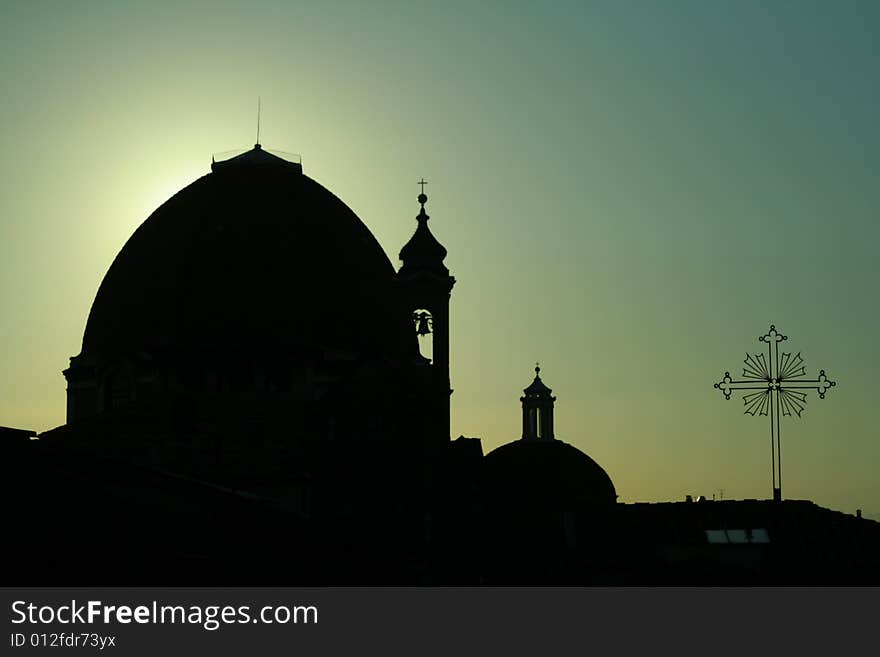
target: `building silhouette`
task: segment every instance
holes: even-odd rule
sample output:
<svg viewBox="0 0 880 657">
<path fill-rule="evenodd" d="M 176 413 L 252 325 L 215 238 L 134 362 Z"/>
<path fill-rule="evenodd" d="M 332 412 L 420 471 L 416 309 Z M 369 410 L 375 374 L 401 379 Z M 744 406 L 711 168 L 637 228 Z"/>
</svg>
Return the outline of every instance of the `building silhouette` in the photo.
<svg viewBox="0 0 880 657">
<path fill-rule="evenodd" d="M 859 583 L 880 581 L 880 523 L 819 508 L 810 502 L 743 501 L 620 505 L 611 477 L 589 456 L 555 437 L 553 391 L 536 375 L 521 397 L 523 436 L 484 455 L 478 438 L 450 437 L 449 305 L 455 280 L 445 265 L 446 250 L 428 228 L 427 195 L 421 193 L 415 233 L 401 250 L 397 272 L 370 231 L 340 199 L 304 174 L 299 163 L 256 146 L 252 150 L 212 164 L 212 171 L 170 198 L 136 230 L 111 265 L 92 304 L 80 352 L 63 372 L 67 385 L 67 422 L 34 438 L 33 432 L 1 429 L 8 526 L 15 528 L 6 580 L 10 584 L 576 584 Z M 430 341 L 429 357 L 420 352 L 420 341 Z"/>
</svg>

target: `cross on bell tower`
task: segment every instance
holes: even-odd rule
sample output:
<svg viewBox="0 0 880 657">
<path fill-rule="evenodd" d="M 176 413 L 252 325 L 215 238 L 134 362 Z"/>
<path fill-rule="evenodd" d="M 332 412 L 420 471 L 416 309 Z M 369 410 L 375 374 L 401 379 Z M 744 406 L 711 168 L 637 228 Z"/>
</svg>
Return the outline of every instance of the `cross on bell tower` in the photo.
<svg viewBox="0 0 880 657">
<path fill-rule="evenodd" d="M 524 396 L 520 398 L 523 414 L 523 440 L 554 440 L 553 408 L 556 397 L 552 396 L 552 390 L 545 385 L 540 377 L 540 365 L 536 363 L 534 380 L 524 391 Z"/>
</svg>

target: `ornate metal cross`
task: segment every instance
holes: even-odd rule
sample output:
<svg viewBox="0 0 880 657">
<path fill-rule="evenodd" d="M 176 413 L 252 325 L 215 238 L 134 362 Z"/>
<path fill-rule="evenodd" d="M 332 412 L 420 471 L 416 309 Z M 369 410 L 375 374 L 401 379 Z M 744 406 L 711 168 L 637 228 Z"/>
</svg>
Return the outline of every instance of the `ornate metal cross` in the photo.
<svg viewBox="0 0 880 657">
<path fill-rule="evenodd" d="M 768 334 L 759 337 L 759 341 L 767 344 L 767 353 L 753 354 L 747 353 L 744 361 L 743 380 L 734 380 L 728 371 L 719 383 L 715 383 L 714 387 L 721 390 L 725 398 L 729 400 L 732 392 L 740 390 L 753 391 L 744 393 L 745 414 L 769 416 L 771 433 L 771 454 L 773 493 L 774 500 L 782 500 L 781 485 L 780 416 L 796 414 L 799 418 L 805 408 L 807 397 L 805 390 L 816 389 L 821 400 L 836 382 L 829 380 L 824 370 L 820 370 L 817 379 L 805 379 L 806 372 L 800 352 L 792 358 L 792 353 L 780 352 L 779 343 L 789 339 L 780 333 L 771 325 Z"/>
<path fill-rule="evenodd" d="M 421 187 L 421 193 L 424 194 L 424 186 L 429 183 L 426 182 L 422 176 L 422 178 L 417 184 L 419 184 Z"/>
</svg>

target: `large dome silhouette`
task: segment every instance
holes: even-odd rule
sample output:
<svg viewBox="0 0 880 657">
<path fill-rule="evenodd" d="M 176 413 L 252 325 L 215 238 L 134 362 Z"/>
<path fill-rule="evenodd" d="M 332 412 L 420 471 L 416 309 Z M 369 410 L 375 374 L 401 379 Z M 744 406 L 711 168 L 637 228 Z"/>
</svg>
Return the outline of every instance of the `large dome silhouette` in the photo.
<svg viewBox="0 0 880 657">
<path fill-rule="evenodd" d="M 323 186 L 302 174 L 300 166 L 269 154 L 258 147 L 238 157 L 212 166 L 213 171 L 177 193 L 153 213 L 128 240 L 106 274 L 92 306 L 83 339 L 83 353 L 104 356 L 178 348 L 271 351 L 321 346 L 345 353 L 396 354 L 418 352 L 409 316 L 398 302 L 392 288 L 394 268 L 378 242 L 353 211 Z"/>
</svg>

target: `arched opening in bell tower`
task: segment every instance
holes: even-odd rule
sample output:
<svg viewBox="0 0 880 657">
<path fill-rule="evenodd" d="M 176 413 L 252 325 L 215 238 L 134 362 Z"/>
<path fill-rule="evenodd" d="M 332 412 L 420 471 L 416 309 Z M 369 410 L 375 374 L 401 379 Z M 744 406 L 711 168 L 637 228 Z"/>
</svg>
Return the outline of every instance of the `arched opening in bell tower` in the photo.
<svg viewBox="0 0 880 657">
<path fill-rule="evenodd" d="M 429 310 L 425 309 L 418 309 L 413 312 L 412 317 L 418 340 L 420 355 L 433 363 L 434 353 L 434 335 L 433 316 Z"/>
</svg>

